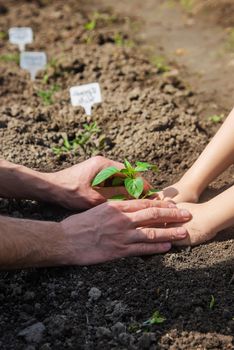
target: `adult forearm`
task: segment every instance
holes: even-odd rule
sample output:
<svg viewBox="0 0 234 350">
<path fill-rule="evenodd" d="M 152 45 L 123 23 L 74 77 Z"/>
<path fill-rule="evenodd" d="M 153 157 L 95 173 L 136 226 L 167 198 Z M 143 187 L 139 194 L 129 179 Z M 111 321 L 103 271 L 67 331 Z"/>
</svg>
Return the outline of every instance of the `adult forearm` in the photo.
<svg viewBox="0 0 234 350">
<path fill-rule="evenodd" d="M 3 269 L 39 266 L 49 266 L 65 264 L 64 257 L 65 257 L 64 250 L 65 252 L 64 236 L 63 232 L 60 228 L 60 224 L 53 222 L 46 222 L 18 219 L 0 216 L 0 268 Z"/>
<path fill-rule="evenodd" d="M 50 180 L 50 174 L 42 173 L 35 171 L 24 166 L 11 163 L 3 159 L 0 159 L 0 197 L 8 198 L 12 198 L 23 199 L 23 198 L 39 200 L 49 200 L 49 195 L 51 191 L 52 187 L 52 183 Z"/>
</svg>

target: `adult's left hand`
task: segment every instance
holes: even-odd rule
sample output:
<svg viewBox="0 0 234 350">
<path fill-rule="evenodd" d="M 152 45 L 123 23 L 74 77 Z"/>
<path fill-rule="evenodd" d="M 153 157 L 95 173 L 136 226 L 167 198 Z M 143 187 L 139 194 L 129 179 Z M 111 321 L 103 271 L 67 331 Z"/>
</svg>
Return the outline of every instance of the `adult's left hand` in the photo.
<svg viewBox="0 0 234 350">
<path fill-rule="evenodd" d="M 88 209 L 104 202 L 115 195 L 119 194 L 123 194 L 127 196 L 126 189 L 122 186 L 93 188 L 91 184 L 94 178 L 101 170 L 110 166 L 114 166 L 119 169 L 123 168 L 123 164 L 106 158 L 101 156 L 95 156 L 83 162 L 66 169 L 53 173 L 47 174 L 47 178 L 51 185 L 49 196 L 50 196 L 49 200 L 68 208 L 73 209 Z M 145 184 L 145 190 L 149 189 L 150 185 L 144 180 Z"/>
</svg>

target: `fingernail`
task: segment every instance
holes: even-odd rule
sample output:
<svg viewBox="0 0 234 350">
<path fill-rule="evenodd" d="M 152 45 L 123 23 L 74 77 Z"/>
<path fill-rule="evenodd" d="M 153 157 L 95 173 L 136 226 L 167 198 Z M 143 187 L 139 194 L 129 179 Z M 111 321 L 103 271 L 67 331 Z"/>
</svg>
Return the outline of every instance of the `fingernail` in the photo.
<svg viewBox="0 0 234 350">
<path fill-rule="evenodd" d="M 176 206 L 176 204 L 169 202 L 168 205 L 169 208 L 175 208 Z"/>
<path fill-rule="evenodd" d="M 170 250 L 172 245 L 170 244 L 172 243 L 167 242 L 169 243 L 162 243 L 162 248 L 166 250 L 164 251 L 166 251 Z"/>
<path fill-rule="evenodd" d="M 190 218 L 191 216 L 190 212 L 188 210 L 184 209 L 180 210 L 180 213 L 182 217 L 186 218 Z"/>
<path fill-rule="evenodd" d="M 176 231 L 177 235 L 177 236 L 184 237 L 187 235 L 187 230 L 183 227 L 179 227 L 179 229 L 178 227 Z"/>
</svg>

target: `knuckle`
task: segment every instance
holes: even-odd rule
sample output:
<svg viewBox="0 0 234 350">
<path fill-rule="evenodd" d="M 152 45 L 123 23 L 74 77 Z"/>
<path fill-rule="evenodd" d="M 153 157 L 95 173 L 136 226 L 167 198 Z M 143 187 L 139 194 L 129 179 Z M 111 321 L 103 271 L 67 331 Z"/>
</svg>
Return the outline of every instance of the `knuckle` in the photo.
<svg viewBox="0 0 234 350">
<path fill-rule="evenodd" d="M 152 241 L 156 240 L 157 238 L 157 233 L 155 229 L 150 228 L 146 230 L 146 235 L 147 239 L 151 240 Z"/>
<path fill-rule="evenodd" d="M 159 210 L 156 208 L 149 208 L 149 214 L 151 218 L 157 220 L 160 216 L 160 210 Z"/>
<path fill-rule="evenodd" d="M 99 156 L 95 156 L 90 159 L 97 164 L 100 164 L 101 161 L 102 163 L 105 158 L 103 156 L 97 155 Z"/>
</svg>

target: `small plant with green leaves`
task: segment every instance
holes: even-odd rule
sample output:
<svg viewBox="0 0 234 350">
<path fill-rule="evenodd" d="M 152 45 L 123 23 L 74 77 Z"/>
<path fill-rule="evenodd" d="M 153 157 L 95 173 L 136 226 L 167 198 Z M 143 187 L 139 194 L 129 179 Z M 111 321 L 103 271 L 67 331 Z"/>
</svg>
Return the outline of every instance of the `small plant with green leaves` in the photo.
<svg viewBox="0 0 234 350">
<path fill-rule="evenodd" d="M 116 33 L 114 36 L 114 42 L 116 46 L 134 47 L 132 46 L 134 46 L 134 42 L 132 40 L 124 38 L 124 36 L 120 33 Z"/>
<path fill-rule="evenodd" d="M 143 321 L 143 326 L 149 326 L 157 324 L 157 325 L 160 324 L 164 323 L 166 320 L 166 318 L 161 315 L 159 311 L 155 311 L 151 317 L 147 320 L 144 323 Z"/>
<path fill-rule="evenodd" d="M 102 135 L 99 137 L 98 136 L 102 130 L 98 127 L 96 122 L 91 123 L 83 125 L 83 129 L 79 131 L 79 132 L 74 139 L 70 140 L 68 138 L 67 134 L 63 134 L 63 145 L 60 147 L 55 147 L 52 149 L 54 154 L 59 155 L 63 154 L 64 153 L 72 153 L 70 152 L 76 153 L 78 149 L 79 148 L 80 148 L 86 153 L 88 145 L 92 152 L 90 153 L 95 153 L 95 149 L 101 150 L 103 148 L 105 141 L 105 137 L 106 136 Z M 92 139 L 94 136 L 97 140 L 97 142 L 93 141 Z"/>
<path fill-rule="evenodd" d="M 143 199 L 154 195 L 159 191 L 155 189 L 151 189 L 146 193 L 144 195 L 144 182 L 139 173 L 145 172 L 150 170 L 158 172 L 157 166 L 151 164 L 146 162 L 141 162 L 137 161 L 134 168 L 128 160 L 124 160 L 124 168 L 120 170 L 113 166 L 104 169 L 98 173 L 92 182 L 92 186 L 95 187 L 102 184 L 105 184 L 105 181 L 109 180 L 111 186 L 124 186 L 126 190 L 130 196 L 137 199 L 139 198 Z M 122 200 L 126 199 L 126 196 L 118 195 L 111 198 L 113 200 Z"/>
<path fill-rule="evenodd" d="M 208 120 L 215 124 L 216 124 L 220 123 L 223 119 L 224 118 L 224 114 L 219 114 L 221 115 L 213 115 L 208 118 Z"/>
<path fill-rule="evenodd" d="M 50 89 L 46 90 L 41 90 L 37 92 L 37 94 L 42 100 L 45 106 L 46 105 L 52 105 L 54 103 L 53 98 L 54 93 L 60 90 L 60 88 L 59 86 L 55 84 Z"/>
<path fill-rule="evenodd" d="M 212 310 L 214 308 L 215 304 L 215 299 L 213 295 L 211 295 L 211 299 L 209 305 L 209 309 Z"/>
<path fill-rule="evenodd" d="M 13 54 L 6 54 L 0 55 L 0 61 L 5 62 L 13 62 L 17 64 L 19 64 L 19 54 L 17 53 Z"/>
<path fill-rule="evenodd" d="M 180 4 L 186 12 L 191 13 L 193 9 L 194 4 L 194 0 L 180 0 Z"/>
<path fill-rule="evenodd" d="M 7 33 L 3 31 L 0 31 L 0 39 L 3 40 L 7 38 Z"/>
<path fill-rule="evenodd" d="M 171 67 L 167 64 L 166 59 L 162 56 L 153 56 L 151 59 L 151 63 L 156 67 L 159 73 L 165 73 L 170 71 L 171 69 Z"/>
</svg>

